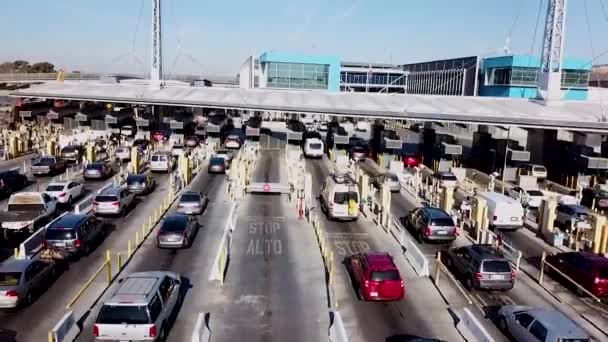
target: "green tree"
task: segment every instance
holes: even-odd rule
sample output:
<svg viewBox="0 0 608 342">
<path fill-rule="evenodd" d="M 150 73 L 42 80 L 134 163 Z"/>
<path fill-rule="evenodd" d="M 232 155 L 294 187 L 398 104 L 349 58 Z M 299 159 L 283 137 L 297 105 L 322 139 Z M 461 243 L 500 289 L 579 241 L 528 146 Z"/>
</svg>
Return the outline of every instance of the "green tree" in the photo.
<svg viewBox="0 0 608 342">
<path fill-rule="evenodd" d="M 41 62 L 30 65 L 29 72 L 34 73 L 50 73 L 55 72 L 55 70 L 54 65 L 48 62 Z"/>
</svg>

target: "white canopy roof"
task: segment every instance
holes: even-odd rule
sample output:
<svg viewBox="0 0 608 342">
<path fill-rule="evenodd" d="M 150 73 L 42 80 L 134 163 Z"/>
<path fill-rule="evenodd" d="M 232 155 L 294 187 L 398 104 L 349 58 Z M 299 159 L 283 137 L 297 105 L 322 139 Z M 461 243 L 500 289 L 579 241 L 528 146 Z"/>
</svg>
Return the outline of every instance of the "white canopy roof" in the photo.
<svg viewBox="0 0 608 342">
<path fill-rule="evenodd" d="M 48 98 L 163 105 L 247 109 L 270 111 L 281 111 L 299 113 L 323 113 L 359 117 L 405 119 L 485 124 L 499 124 L 505 126 L 548 128 L 563 128 L 576 130 L 608 132 L 608 122 L 603 118 L 602 111 L 607 107 L 600 102 L 580 101 L 569 101 L 547 106 L 525 99 L 423 95 L 312 91 L 301 90 L 251 89 L 208 87 L 195 87 L 173 84 L 160 88 L 141 82 L 111 83 L 73 82 L 45 83 L 13 92 L 11 96 Z"/>
</svg>

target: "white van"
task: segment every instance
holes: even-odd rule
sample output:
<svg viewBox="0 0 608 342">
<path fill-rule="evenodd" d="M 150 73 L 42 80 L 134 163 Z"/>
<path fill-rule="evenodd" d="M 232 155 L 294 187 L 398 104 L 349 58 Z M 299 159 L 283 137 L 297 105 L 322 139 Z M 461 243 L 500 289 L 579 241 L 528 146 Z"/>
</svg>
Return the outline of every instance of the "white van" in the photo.
<svg viewBox="0 0 608 342">
<path fill-rule="evenodd" d="M 306 158 L 322 158 L 322 157 L 324 153 L 324 145 L 323 141 L 317 138 L 309 138 L 305 140 L 304 147 L 304 154 Z"/>
<path fill-rule="evenodd" d="M 477 196 L 486 200 L 487 206 L 487 216 L 490 228 L 493 228 L 509 230 L 516 230 L 522 227 L 524 223 L 524 211 L 520 201 L 499 193 L 493 192 L 481 192 Z"/>
<path fill-rule="evenodd" d="M 320 200 L 322 209 L 330 220 L 338 219 L 339 220 L 357 220 L 359 213 L 359 195 L 357 186 L 353 179 L 349 176 L 344 174 L 334 174 L 327 177 L 327 178 L 322 186 Z"/>
<path fill-rule="evenodd" d="M 172 156 L 167 152 L 156 152 L 151 156 L 150 167 L 151 172 L 172 172 L 174 165 L 174 160 Z"/>
</svg>

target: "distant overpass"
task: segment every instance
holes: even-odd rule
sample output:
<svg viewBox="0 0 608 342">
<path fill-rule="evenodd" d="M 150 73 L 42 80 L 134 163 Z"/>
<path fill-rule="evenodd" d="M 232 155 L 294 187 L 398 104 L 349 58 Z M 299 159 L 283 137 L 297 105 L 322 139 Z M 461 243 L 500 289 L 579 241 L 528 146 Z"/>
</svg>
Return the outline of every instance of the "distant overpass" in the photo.
<svg viewBox="0 0 608 342">
<path fill-rule="evenodd" d="M 451 122 L 469 124 L 483 124 L 531 128 L 564 129 L 608 134 L 608 123 L 606 119 L 605 107 L 602 102 L 578 101 L 559 102 L 549 107 L 526 99 L 395 94 L 361 93 L 346 92 L 342 93 L 331 93 L 323 91 L 293 91 L 270 89 L 252 89 L 209 87 L 194 87 L 181 84 L 172 84 L 162 87 L 154 86 L 144 80 L 130 80 L 129 82 L 113 83 L 80 82 L 46 83 L 35 85 L 30 88 L 15 91 L 9 94 L 16 97 L 38 97 L 56 99 L 192 107 L 204 107 L 298 113 L 322 113 L 333 115 L 367 118 L 398 119 L 413 119 L 425 121 Z"/>
</svg>

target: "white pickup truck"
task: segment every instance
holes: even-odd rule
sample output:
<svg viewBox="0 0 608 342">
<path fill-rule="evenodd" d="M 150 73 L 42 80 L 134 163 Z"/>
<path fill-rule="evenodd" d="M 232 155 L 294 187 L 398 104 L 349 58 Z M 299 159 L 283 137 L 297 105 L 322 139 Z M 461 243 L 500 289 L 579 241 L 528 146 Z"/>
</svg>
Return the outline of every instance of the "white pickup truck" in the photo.
<svg viewBox="0 0 608 342">
<path fill-rule="evenodd" d="M 0 213 L 0 221 L 3 234 L 6 238 L 12 232 L 26 232 L 33 233 L 52 217 L 56 215 L 57 200 L 47 194 L 39 192 L 21 192 L 11 195 L 9 200 L 7 210 Z"/>
</svg>

